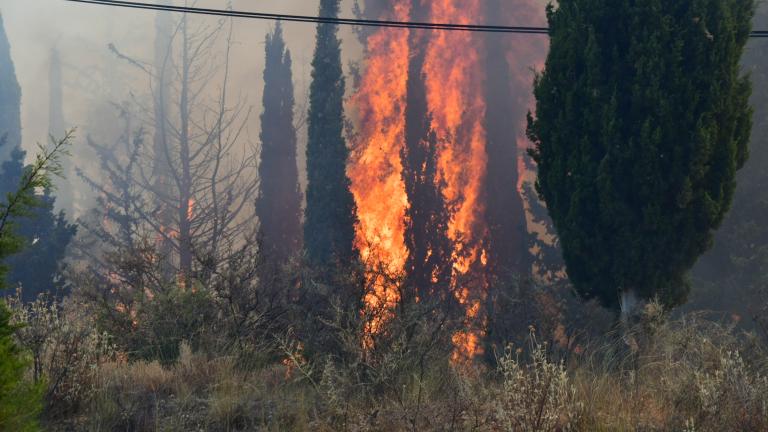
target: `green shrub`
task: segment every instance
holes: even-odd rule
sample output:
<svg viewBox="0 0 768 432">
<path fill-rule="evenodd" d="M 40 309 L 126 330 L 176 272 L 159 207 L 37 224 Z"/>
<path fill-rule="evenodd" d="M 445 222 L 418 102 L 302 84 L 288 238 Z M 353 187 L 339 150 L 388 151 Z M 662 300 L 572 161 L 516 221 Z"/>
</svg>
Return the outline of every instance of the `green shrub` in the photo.
<svg viewBox="0 0 768 432">
<path fill-rule="evenodd" d="M 131 359 L 156 360 L 165 366 L 174 363 L 179 355 L 179 346 L 185 340 L 196 350 L 202 345 L 208 326 L 216 320 L 212 299 L 208 291 L 201 289 L 192 290 L 175 287 L 151 296 L 141 295 L 131 307 L 121 318 L 127 322 L 122 327 L 128 331 L 121 333 L 110 331 L 112 323 L 108 323 L 106 328 L 115 338 L 118 348 L 126 351 Z"/>
<path fill-rule="evenodd" d="M 4 302 L 0 301 L 0 430 L 25 432 L 39 430 L 38 417 L 42 409 L 42 396 L 43 386 L 30 383 L 25 376 L 30 362 L 13 339 L 13 335 L 18 327 L 11 324 L 11 314 Z"/>
</svg>

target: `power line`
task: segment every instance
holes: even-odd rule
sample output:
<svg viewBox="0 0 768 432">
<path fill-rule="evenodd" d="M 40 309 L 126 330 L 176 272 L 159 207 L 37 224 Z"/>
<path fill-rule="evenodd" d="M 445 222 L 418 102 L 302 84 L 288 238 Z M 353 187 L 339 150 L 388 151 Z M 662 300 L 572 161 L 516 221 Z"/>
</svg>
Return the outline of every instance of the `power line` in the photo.
<svg viewBox="0 0 768 432">
<path fill-rule="evenodd" d="M 509 26 L 498 26 L 484 25 L 414 22 L 321 17 L 312 16 L 279 14 L 193 7 L 181 6 L 163 5 L 139 2 L 118 0 L 64 0 L 71 2 L 118 7 L 159 11 L 164 11 L 216 16 L 254 19 L 267 20 L 279 20 L 288 22 L 321 23 L 344 25 L 417 29 L 462 31 L 479 32 L 538 34 L 548 34 L 548 28 L 544 27 Z"/>
<path fill-rule="evenodd" d="M 118 0 L 64 0 L 70 2 L 135 9 L 175 12 L 192 14 L 227 17 L 266 20 L 279 20 L 289 22 L 312 23 L 320 23 L 357 26 L 436 30 L 496 33 L 508 33 L 546 35 L 550 32 L 547 27 L 478 25 L 474 24 L 434 23 L 419 22 L 334 18 L 301 15 L 279 14 L 230 10 L 154 4 L 141 2 Z M 768 29 L 750 32 L 749 38 L 768 38 Z"/>
</svg>

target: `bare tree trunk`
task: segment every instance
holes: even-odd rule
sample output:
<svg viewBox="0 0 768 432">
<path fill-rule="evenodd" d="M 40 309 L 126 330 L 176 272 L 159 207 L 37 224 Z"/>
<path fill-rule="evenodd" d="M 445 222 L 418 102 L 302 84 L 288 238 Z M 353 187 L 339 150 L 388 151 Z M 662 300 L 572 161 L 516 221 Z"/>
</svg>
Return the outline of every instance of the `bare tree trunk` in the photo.
<svg viewBox="0 0 768 432">
<path fill-rule="evenodd" d="M 171 174 L 172 167 L 168 156 L 169 136 L 169 108 L 172 71 L 171 69 L 173 46 L 174 22 L 171 13 L 162 11 L 157 14 L 155 26 L 156 31 L 155 42 L 155 85 L 153 90 L 154 104 L 154 133 L 152 171 L 153 185 L 156 196 L 153 204 L 157 206 L 156 215 L 159 224 L 167 230 L 173 225 L 173 209 L 169 207 L 168 197 L 173 195 L 172 191 Z M 163 257 L 170 257 L 173 249 L 172 243 L 165 235 L 158 235 L 156 241 L 159 255 Z M 172 266 L 166 263 L 163 267 L 167 278 L 173 275 Z M 160 4 L 169 5 L 170 1 L 165 1 Z"/>
<path fill-rule="evenodd" d="M 620 303 L 621 315 L 621 319 L 625 324 L 629 324 L 631 320 L 637 313 L 640 303 L 640 301 L 633 289 L 623 289 L 621 292 Z"/>
<path fill-rule="evenodd" d="M 228 266 L 233 255 L 250 240 L 249 236 L 255 229 L 252 201 L 258 185 L 255 167 L 255 152 L 243 142 L 249 113 L 241 99 L 228 107 L 229 58 L 232 33 L 231 20 L 228 34 L 224 32 L 226 20 L 219 20 L 213 27 L 204 22 L 197 25 L 187 16 L 182 16 L 176 24 L 158 16 L 155 66 L 153 71 L 112 47 L 117 56 L 150 75 L 154 106 L 144 108 L 144 113 L 155 127 L 153 145 L 146 153 L 139 144 L 122 159 L 110 156 L 105 170 L 110 180 L 128 188 L 135 197 L 125 216 L 139 222 L 129 235 L 138 239 L 151 238 L 154 248 L 149 265 L 161 267 L 165 288 L 175 279 L 181 287 L 190 287 L 193 280 L 205 284 Z M 222 62 L 217 61 L 216 49 L 221 41 L 226 55 Z M 124 160 L 136 166 L 132 171 L 122 166 Z M 89 182 L 101 191 L 97 182 Z"/>
<path fill-rule="evenodd" d="M 188 26 L 187 16 L 184 16 L 182 23 L 182 70 L 180 104 L 180 146 L 179 150 L 180 162 L 182 170 L 180 178 L 178 217 L 179 223 L 179 270 L 183 283 L 187 283 L 191 274 L 192 267 L 191 234 L 191 213 L 192 197 L 191 190 L 192 182 L 190 160 L 190 134 L 189 127 L 190 115 L 189 98 L 190 72 Z"/>
</svg>

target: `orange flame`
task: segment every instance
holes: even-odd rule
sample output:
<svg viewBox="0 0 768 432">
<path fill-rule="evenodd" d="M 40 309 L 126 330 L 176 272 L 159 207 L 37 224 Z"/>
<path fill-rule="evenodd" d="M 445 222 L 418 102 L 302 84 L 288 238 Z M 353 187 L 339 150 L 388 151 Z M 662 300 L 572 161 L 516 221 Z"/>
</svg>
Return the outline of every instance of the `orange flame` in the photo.
<svg viewBox="0 0 768 432">
<path fill-rule="evenodd" d="M 390 310 L 399 299 L 398 291 L 381 276 L 380 271 L 395 274 L 403 271 L 407 257 L 404 235 L 405 228 L 404 221 L 408 201 L 402 177 L 402 167 L 400 153 L 404 143 L 406 86 L 407 82 L 409 50 L 408 42 L 409 32 L 400 29 L 384 28 L 369 37 L 367 46 L 368 62 L 358 90 L 351 100 L 360 124 L 359 136 L 352 154 L 353 161 L 348 173 L 352 181 L 352 191 L 356 200 L 359 222 L 356 235 L 356 242 L 362 258 L 371 268 L 368 283 L 371 288 L 366 297 L 366 303 L 372 311 Z M 410 0 L 395 0 L 390 19 L 407 20 L 410 14 Z M 380 316 L 369 323 L 368 333 L 377 333 L 385 316 Z"/>
<path fill-rule="evenodd" d="M 485 208 L 482 195 L 487 166 L 485 119 L 483 40 L 481 34 L 465 32 L 434 32 L 429 44 L 424 67 L 428 102 L 440 146 L 438 156 L 439 174 L 445 185 L 444 193 L 446 201 L 454 210 L 448 228 L 448 235 L 456 245 L 453 255 L 454 269 L 455 295 L 466 310 L 466 329 L 453 337 L 454 344 L 464 357 L 471 358 L 483 351 L 479 343 L 482 331 L 476 323 L 487 285 L 482 281 L 473 282 L 471 288 L 466 281 L 457 282 L 471 271 L 483 255 L 482 242 L 486 232 L 484 216 Z M 448 1 L 430 1 L 431 21 L 471 24 L 484 15 L 481 0 Z"/>
<path fill-rule="evenodd" d="M 187 219 L 191 221 L 192 220 L 194 219 L 194 208 L 196 204 L 196 200 L 193 198 L 189 198 L 187 205 Z"/>
<path fill-rule="evenodd" d="M 485 48 L 484 35 L 476 33 L 435 31 L 427 34 L 423 70 L 432 125 L 438 139 L 438 175 L 450 214 L 448 234 L 455 246 L 452 256 L 454 294 L 465 310 L 465 329 L 453 336 L 455 363 L 481 354 L 486 322 L 482 308 L 488 289 L 484 269 L 488 262 L 488 252 L 483 248 L 488 232 L 485 216 L 484 188 L 488 158 L 486 153 Z M 402 177 L 401 152 L 405 143 L 405 117 L 409 60 L 412 50 L 409 31 L 401 29 L 380 29 L 367 38 L 366 67 L 361 76 L 359 88 L 350 100 L 358 126 L 358 135 L 354 143 L 349 173 L 358 210 L 357 245 L 370 271 L 368 282 L 371 289 L 366 298 L 367 309 L 364 313 L 373 315 L 366 330 L 368 335 L 377 333 L 391 315 L 399 296 L 397 289 L 381 275 L 381 271 L 398 274 L 403 272 L 408 253 L 405 243 L 405 217 L 409 203 Z M 474 23 L 487 14 L 483 0 L 422 0 L 431 22 Z M 509 42 L 506 55 L 513 67 L 514 89 L 530 88 L 532 81 L 531 64 L 540 65 L 545 52 L 539 44 L 527 44 Z M 542 8 L 532 0 L 514 0 L 502 6 L 506 16 L 499 18 L 511 22 L 540 22 Z M 380 18 L 401 21 L 409 20 L 413 0 L 389 0 L 389 12 Z M 509 137 L 521 147 L 527 147 L 527 140 Z M 520 104 L 530 106 L 532 99 L 529 95 Z M 521 158 L 519 169 L 524 169 Z"/>
</svg>

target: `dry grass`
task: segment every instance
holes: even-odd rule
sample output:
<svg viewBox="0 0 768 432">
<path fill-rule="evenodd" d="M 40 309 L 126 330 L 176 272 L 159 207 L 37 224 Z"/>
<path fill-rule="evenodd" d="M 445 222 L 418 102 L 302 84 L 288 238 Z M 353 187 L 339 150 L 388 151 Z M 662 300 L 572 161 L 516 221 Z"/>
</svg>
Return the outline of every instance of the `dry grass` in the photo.
<svg viewBox="0 0 768 432">
<path fill-rule="evenodd" d="M 508 349 L 493 368 L 485 364 L 454 366 L 434 355 L 422 369 L 403 368 L 405 352 L 382 357 L 377 369 L 361 374 L 359 362 L 352 368 L 330 356 L 296 364 L 286 361 L 255 365 L 239 357 L 194 351 L 182 342 L 178 359 L 170 365 L 152 361 L 127 361 L 128 356 L 116 355 L 93 366 L 87 377 L 79 410 L 52 421 L 50 430 L 105 431 L 416 431 L 671 431 L 703 432 L 768 430 L 768 383 L 765 351 L 760 341 L 726 326 L 693 316 L 672 322 L 650 306 L 637 328 L 625 334 L 597 337 L 579 346 L 577 352 L 540 343 L 532 332 L 527 345 Z M 360 381 L 363 376 L 387 376 L 384 381 Z"/>
</svg>

